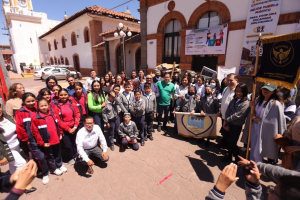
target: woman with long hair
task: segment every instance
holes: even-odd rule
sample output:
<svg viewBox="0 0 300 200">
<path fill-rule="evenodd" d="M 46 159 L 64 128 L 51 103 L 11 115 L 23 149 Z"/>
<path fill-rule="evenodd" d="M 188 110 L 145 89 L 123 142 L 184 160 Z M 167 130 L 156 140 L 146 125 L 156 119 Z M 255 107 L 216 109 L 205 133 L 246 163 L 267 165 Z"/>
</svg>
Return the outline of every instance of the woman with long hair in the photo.
<svg viewBox="0 0 300 200">
<path fill-rule="evenodd" d="M 220 90 L 220 94 L 223 94 L 224 89 L 227 87 L 227 77 L 225 77 L 221 82 Z"/>
<path fill-rule="evenodd" d="M 104 77 L 101 77 L 100 79 L 100 83 L 102 87 L 105 87 L 106 83 L 105 85 L 105 81 Z"/>
<path fill-rule="evenodd" d="M 195 85 L 197 91 L 197 95 L 201 97 L 205 96 L 205 81 L 203 76 L 198 76 L 197 81 L 197 83 Z"/>
<path fill-rule="evenodd" d="M 105 82 L 105 86 L 107 87 L 111 87 L 112 86 L 112 82 L 111 77 L 109 74 L 106 74 L 104 78 Z"/>
<path fill-rule="evenodd" d="M 136 71 L 133 70 L 131 73 L 131 79 L 132 81 L 137 78 L 137 74 Z"/>
<path fill-rule="evenodd" d="M 219 81 L 217 78 L 211 78 L 208 83 L 212 89 L 212 93 L 216 98 L 220 99 L 219 96 L 221 88 Z"/>
<path fill-rule="evenodd" d="M 255 101 L 250 103 L 250 106 L 255 106 L 255 111 L 253 115 L 250 115 L 250 119 L 253 120 L 252 126 L 251 137 L 251 148 L 250 159 L 256 162 L 262 162 L 264 157 L 268 158 L 268 163 L 275 164 L 278 157 L 278 146 L 275 142 L 274 139 L 277 134 L 282 134 L 286 129 L 286 123 L 284 115 L 284 109 L 276 90 L 278 86 L 269 84 L 265 84 L 260 91 L 258 96 Z M 248 136 L 247 130 L 243 132 Z"/>
<path fill-rule="evenodd" d="M 94 80 L 92 84 L 92 90 L 87 96 L 89 113 L 94 119 L 95 124 L 99 125 L 103 132 L 104 130 L 104 125 L 102 117 L 102 108 L 106 106 L 107 105 L 106 98 L 101 85 L 99 81 L 98 80 Z"/>
<path fill-rule="evenodd" d="M 59 94 L 58 96 L 59 91 L 63 88 L 59 85 L 55 85 L 54 87 L 53 85 L 52 92 L 53 96 L 51 96 L 52 100 L 53 103 L 54 101 L 57 102 L 59 98 Z"/>
<path fill-rule="evenodd" d="M 126 73 L 124 71 L 120 71 L 122 72 L 120 73 L 122 78 L 122 83 L 123 81 L 122 85 L 124 85 L 126 81 Z"/>
<path fill-rule="evenodd" d="M 232 101 L 230 102 L 228 107 L 226 111 L 224 125 L 223 123 L 223 128 L 229 132 L 226 143 L 228 148 L 228 156 L 224 157 L 223 161 L 232 161 L 232 156 L 236 157 L 235 158 L 235 163 L 237 163 L 239 159 L 238 158 L 238 151 L 237 142 L 239 138 L 241 131 L 249 112 L 249 101 L 247 96 L 248 94 L 248 89 L 246 84 L 244 83 L 239 83 L 236 88 L 235 91 L 235 95 Z"/>
<path fill-rule="evenodd" d="M 25 88 L 24 87 L 21 83 L 15 83 L 11 85 L 8 92 L 8 100 L 6 103 L 5 109 L 7 114 L 11 117 L 14 118 L 15 114 L 22 106 L 22 97 L 25 92 Z"/>
<path fill-rule="evenodd" d="M 77 149 L 75 139 L 76 141 L 76 135 L 80 122 L 80 112 L 75 102 L 74 102 L 69 98 L 69 94 L 67 90 L 63 89 L 59 91 L 59 101 L 54 104 L 53 105 L 53 110 L 56 116 L 60 118 L 64 126 L 59 125 L 63 129 L 63 134 L 61 134 L 61 139 L 64 147 L 67 152 L 68 164 L 72 166 L 75 162 L 74 158 L 77 158 Z M 63 128 L 66 127 L 68 128 Z"/>
<path fill-rule="evenodd" d="M 116 77 L 115 76 L 111 76 L 111 79 L 112 85 L 116 84 Z"/>
</svg>

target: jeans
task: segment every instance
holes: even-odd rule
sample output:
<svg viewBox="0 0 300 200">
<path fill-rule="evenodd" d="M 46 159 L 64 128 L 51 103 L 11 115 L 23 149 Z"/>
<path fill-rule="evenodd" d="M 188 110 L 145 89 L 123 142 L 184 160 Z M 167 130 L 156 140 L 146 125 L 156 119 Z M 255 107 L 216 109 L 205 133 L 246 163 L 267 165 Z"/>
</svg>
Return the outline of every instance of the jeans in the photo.
<svg viewBox="0 0 300 200">
<path fill-rule="evenodd" d="M 117 143 L 118 141 L 119 135 L 118 133 L 120 125 L 120 120 L 118 116 L 117 118 L 111 119 L 108 120 L 109 125 L 110 123 L 110 128 L 108 128 L 109 137 L 110 145 L 114 145 L 114 138 L 116 138 Z"/>
<path fill-rule="evenodd" d="M 45 149 L 48 159 L 49 166 L 52 171 L 56 171 L 55 170 L 60 168 L 62 165 L 61 149 L 60 144 L 55 144 L 57 145 L 51 145 L 50 147 L 46 148 Z"/>
<path fill-rule="evenodd" d="M 126 138 L 122 138 L 121 144 L 123 145 L 123 149 L 124 147 L 126 150 L 126 148 L 129 143 Z M 132 149 L 136 151 L 140 148 L 139 147 L 138 143 L 134 143 L 136 144 L 130 144 L 132 145 Z"/>
<path fill-rule="evenodd" d="M 139 131 L 140 136 L 142 141 L 144 141 L 145 135 L 144 136 L 145 129 L 144 131 L 145 127 L 145 115 L 144 115 L 140 117 L 134 117 L 133 115 L 132 119 L 136 124 L 137 127 Z"/>
<path fill-rule="evenodd" d="M 150 112 L 152 113 L 145 113 L 145 132 L 144 136 L 147 137 L 147 135 L 152 136 L 153 126 L 154 116 L 154 112 Z"/>
<path fill-rule="evenodd" d="M 90 111 L 90 117 L 91 115 L 94 119 L 94 123 L 97 124 L 101 129 L 103 133 L 104 131 L 104 123 L 102 117 L 102 113 L 95 113 Z"/>
<path fill-rule="evenodd" d="M 159 112 L 158 121 L 158 125 L 161 126 L 162 116 L 163 112 L 164 114 L 163 128 L 166 128 L 166 125 L 168 121 L 168 114 L 170 109 L 170 105 L 158 105 L 158 114 Z"/>
</svg>

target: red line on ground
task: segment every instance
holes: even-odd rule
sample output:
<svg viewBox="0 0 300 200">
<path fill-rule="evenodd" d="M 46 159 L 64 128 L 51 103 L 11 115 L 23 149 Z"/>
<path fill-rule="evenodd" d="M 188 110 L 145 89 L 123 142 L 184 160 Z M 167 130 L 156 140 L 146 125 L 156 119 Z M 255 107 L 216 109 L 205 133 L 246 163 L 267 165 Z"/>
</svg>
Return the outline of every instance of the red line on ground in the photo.
<svg viewBox="0 0 300 200">
<path fill-rule="evenodd" d="M 156 184 L 159 185 L 160 185 L 165 181 L 170 178 L 173 174 L 171 174 L 169 175 L 162 180 L 158 183 Z"/>
</svg>

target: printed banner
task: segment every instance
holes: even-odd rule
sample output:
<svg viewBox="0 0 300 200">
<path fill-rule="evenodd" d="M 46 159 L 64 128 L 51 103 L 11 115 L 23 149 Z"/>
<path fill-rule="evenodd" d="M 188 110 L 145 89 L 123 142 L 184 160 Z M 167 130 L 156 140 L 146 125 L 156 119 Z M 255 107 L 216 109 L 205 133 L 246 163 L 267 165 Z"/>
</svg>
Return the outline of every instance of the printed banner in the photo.
<svg viewBox="0 0 300 200">
<path fill-rule="evenodd" d="M 178 130 L 178 134 L 184 136 L 184 137 L 201 138 L 205 138 L 207 137 L 214 138 L 217 136 L 216 127 L 216 123 L 218 115 L 216 114 L 211 114 L 213 115 L 208 114 L 204 117 L 197 116 L 197 114 L 193 115 L 190 115 L 190 113 L 180 112 L 176 112 L 176 117 Z"/>
<path fill-rule="evenodd" d="M 243 46 L 241 59 L 240 66 L 239 75 L 253 76 L 255 66 L 256 58 L 256 52 L 257 46 L 256 46 L 259 34 L 261 32 L 262 36 L 274 36 L 275 32 L 278 22 L 280 14 L 281 0 L 251 0 L 251 2 L 247 18 L 244 41 Z M 261 58 L 263 50 L 262 45 L 260 49 L 260 54 L 258 68 L 259 70 Z"/>
<path fill-rule="evenodd" d="M 186 43 L 185 54 L 188 55 L 194 55 L 221 54 L 225 54 L 228 29 L 228 24 L 225 24 L 217 26 L 201 29 L 190 30 L 186 30 Z"/>
<path fill-rule="evenodd" d="M 217 77 L 220 82 L 221 83 L 224 78 L 229 74 L 232 73 L 236 73 L 236 67 L 232 67 L 218 66 L 218 77 Z"/>
<path fill-rule="evenodd" d="M 291 89 L 293 89 L 297 83 L 300 77 L 300 33 L 294 33 L 292 34 L 284 35 L 267 38 L 262 40 L 264 51 L 262 58 L 261 68 L 258 72 L 256 79 L 257 81 L 267 83 L 273 84 Z"/>
</svg>

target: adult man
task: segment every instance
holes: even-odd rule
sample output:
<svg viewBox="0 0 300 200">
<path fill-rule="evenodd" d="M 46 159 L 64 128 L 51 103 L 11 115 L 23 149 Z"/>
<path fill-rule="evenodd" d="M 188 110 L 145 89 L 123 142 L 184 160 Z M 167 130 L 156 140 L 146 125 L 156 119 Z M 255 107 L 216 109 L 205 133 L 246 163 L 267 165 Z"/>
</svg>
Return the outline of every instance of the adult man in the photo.
<svg viewBox="0 0 300 200">
<path fill-rule="evenodd" d="M 238 83 L 238 76 L 233 73 L 231 73 L 227 75 L 227 83 L 228 87 L 225 88 L 222 95 L 221 108 L 222 122 L 222 126 L 225 120 L 225 115 L 227 108 L 229 104 L 233 98 L 235 94 L 235 89 Z M 225 144 L 226 138 L 227 136 L 228 138 L 228 133 L 229 129 L 226 130 L 222 127 L 220 131 L 223 136 L 222 140 L 222 144 Z"/>
<path fill-rule="evenodd" d="M 69 96 L 72 96 L 75 92 L 74 86 L 75 82 L 75 80 L 73 76 L 69 76 L 67 79 L 67 80 L 69 84 L 69 85 L 66 89 L 68 92 Z M 85 88 L 83 88 L 83 92 L 86 96 L 87 94 L 87 92 Z"/>
<path fill-rule="evenodd" d="M 101 81 L 100 80 L 100 78 L 98 78 L 95 70 L 93 68 L 90 72 L 91 77 L 89 77 L 86 81 L 85 85 L 85 89 L 89 92 L 91 91 L 92 82 L 95 80 Z"/>
<path fill-rule="evenodd" d="M 99 126 L 98 125 L 94 125 L 94 121 L 93 117 L 89 116 L 89 117 L 85 118 L 84 125 L 84 127 L 79 130 L 76 137 L 76 143 L 78 152 L 82 159 L 82 160 L 86 162 L 89 167 L 88 171 L 89 173 L 91 172 L 91 168 L 94 164 L 94 161 L 90 159 L 90 156 L 93 156 L 99 159 L 104 162 L 107 162 L 109 159 L 107 152 L 108 147 L 104 136 Z M 101 144 L 103 149 L 103 151 L 98 145 L 98 139 Z"/>
<path fill-rule="evenodd" d="M 164 76 L 164 81 L 160 81 L 156 83 L 158 87 L 160 95 L 158 99 L 158 114 L 159 112 L 158 121 L 158 131 L 159 133 L 162 129 L 161 126 L 161 120 L 163 112 L 164 112 L 164 116 L 163 129 L 166 133 L 167 129 L 166 125 L 168 121 L 168 114 L 170 110 L 171 97 L 175 92 L 175 88 L 174 84 L 170 82 L 170 75 L 169 73 L 165 73 Z"/>
<path fill-rule="evenodd" d="M 160 70 L 156 70 L 155 73 L 155 77 L 153 77 L 153 82 L 156 83 L 159 81 L 162 81 L 164 79 L 161 77 L 161 73 Z"/>
<path fill-rule="evenodd" d="M 146 77 L 146 83 L 147 83 L 151 84 L 152 92 L 152 94 L 156 96 L 157 99 L 160 95 L 158 88 L 158 86 L 152 82 L 153 80 L 151 75 L 149 73 Z M 144 83 L 140 85 L 140 90 L 144 91 L 143 92 L 143 93 L 145 92 L 144 87 Z"/>
</svg>

